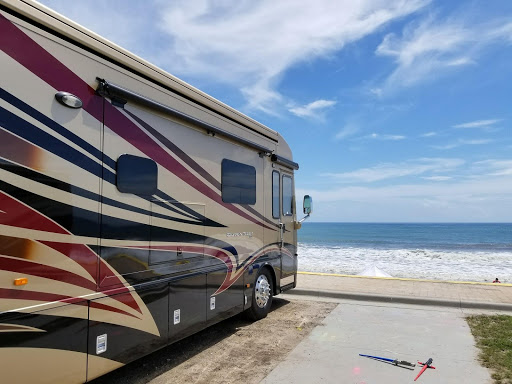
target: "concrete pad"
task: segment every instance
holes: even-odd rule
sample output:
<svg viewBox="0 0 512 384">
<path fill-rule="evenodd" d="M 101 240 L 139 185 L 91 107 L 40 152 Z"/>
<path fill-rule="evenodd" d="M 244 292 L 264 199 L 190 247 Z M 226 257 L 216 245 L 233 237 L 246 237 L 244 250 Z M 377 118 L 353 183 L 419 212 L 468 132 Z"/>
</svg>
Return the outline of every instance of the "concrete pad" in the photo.
<svg viewBox="0 0 512 384">
<path fill-rule="evenodd" d="M 310 335 L 297 346 L 261 383 L 323 383 L 378 384 L 412 382 L 421 369 L 418 365 L 412 370 L 359 356 L 359 353 L 408 361 L 415 363 L 433 357 L 433 365 L 436 369 L 429 369 L 418 379 L 418 383 L 472 383 L 479 384 L 492 383 L 489 372 L 478 363 L 477 358 L 478 351 L 475 346 L 473 338 L 461 312 L 453 309 L 384 304 L 374 305 L 360 303 L 339 304 Z"/>
</svg>

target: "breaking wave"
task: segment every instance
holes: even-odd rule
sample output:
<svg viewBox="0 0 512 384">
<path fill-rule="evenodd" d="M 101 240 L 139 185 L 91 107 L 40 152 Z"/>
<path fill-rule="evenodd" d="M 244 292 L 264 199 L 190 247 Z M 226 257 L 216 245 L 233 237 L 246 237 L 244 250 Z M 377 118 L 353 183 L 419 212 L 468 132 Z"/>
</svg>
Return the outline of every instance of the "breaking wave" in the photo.
<svg viewBox="0 0 512 384">
<path fill-rule="evenodd" d="M 439 280 L 484 282 L 492 282 L 496 276 L 503 282 L 512 282 L 512 251 L 494 251 L 415 249 L 386 249 L 355 247 L 343 247 L 308 244 L 299 242 L 298 251 L 299 271 L 345 274 L 356 275 L 368 267 L 376 266 L 394 277 Z"/>
</svg>

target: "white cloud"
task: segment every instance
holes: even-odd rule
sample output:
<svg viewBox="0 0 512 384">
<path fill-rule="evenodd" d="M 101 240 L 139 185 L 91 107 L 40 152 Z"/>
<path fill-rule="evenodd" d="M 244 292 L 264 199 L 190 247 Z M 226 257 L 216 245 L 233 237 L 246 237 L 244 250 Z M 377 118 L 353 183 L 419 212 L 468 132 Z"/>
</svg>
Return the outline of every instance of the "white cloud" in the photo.
<svg viewBox="0 0 512 384">
<path fill-rule="evenodd" d="M 350 186 L 316 189 L 306 189 L 298 187 L 297 191 L 298 195 L 308 194 L 314 198 L 315 206 L 314 221 L 315 215 L 325 220 L 371 222 L 375 221 L 416 222 L 448 221 L 453 222 L 463 221 L 470 222 L 484 221 L 501 222 L 510 222 L 510 214 L 512 207 L 512 174 L 496 177 L 482 175 L 473 179 L 440 183 L 436 181 L 427 181 L 416 184 L 394 184 L 386 186 L 372 187 L 364 186 Z"/>
<path fill-rule="evenodd" d="M 473 164 L 473 169 L 475 173 L 479 174 L 483 174 L 493 176 L 507 176 L 512 175 L 512 160 L 502 159 L 503 160 L 492 159 L 483 161 L 477 162 Z"/>
<path fill-rule="evenodd" d="M 400 135 L 379 134 L 376 133 L 371 133 L 371 134 L 361 137 L 361 139 L 370 139 L 388 141 L 395 141 L 402 140 L 406 139 L 406 136 Z"/>
<path fill-rule="evenodd" d="M 416 179 L 414 183 L 403 183 L 391 182 L 386 185 L 372 186 L 338 186 L 332 184 L 328 187 L 304 189 L 298 186 L 297 195 L 308 194 L 314 197 L 315 203 L 316 215 L 324 220 L 374 222 L 378 221 L 415 222 L 437 222 L 442 221 L 457 222 L 461 221 L 470 222 L 486 221 L 499 222 L 510 222 L 510 213 L 512 209 L 512 159 L 490 159 L 469 164 L 464 169 L 457 164 L 458 159 L 449 159 L 453 168 L 459 175 L 456 179 L 432 169 L 432 175 L 425 175 Z M 412 160 L 414 169 L 418 160 Z M 395 164 L 399 170 L 404 164 Z M 442 159 L 439 159 L 440 171 L 442 167 Z"/>
<path fill-rule="evenodd" d="M 458 55 L 460 50 L 472 40 L 471 31 L 460 25 L 447 23 L 443 25 L 435 22 L 430 18 L 419 25 L 410 25 L 404 30 L 401 39 L 394 34 L 386 35 L 376 51 L 377 55 L 394 57 L 397 67 L 387 80 L 385 87 L 396 86 L 409 86 L 414 85 L 441 68 L 452 66 L 454 62 L 463 62 L 463 57 Z"/>
<path fill-rule="evenodd" d="M 450 143 L 452 144 L 438 145 L 432 145 L 431 148 L 432 148 L 440 150 L 447 150 L 455 148 L 460 146 L 462 144 L 458 143 Z"/>
<path fill-rule="evenodd" d="M 475 64 L 477 63 L 473 60 L 467 57 L 460 57 L 452 60 L 448 60 L 446 63 L 447 68 L 448 67 L 451 67 L 462 66 L 470 64 Z"/>
<path fill-rule="evenodd" d="M 481 120 L 473 121 L 455 125 L 452 127 L 457 128 L 486 128 L 497 123 L 502 121 L 502 119 L 489 119 L 485 120 Z"/>
<path fill-rule="evenodd" d="M 281 98 L 276 88 L 284 72 L 297 63 L 325 57 L 341 49 L 347 44 L 358 40 L 374 32 L 384 24 L 416 11 L 426 5 L 430 0 L 363 0 L 355 2 L 348 0 L 320 0 L 313 2 L 306 0 L 295 0 L 281 1 L 263 0 L 259 2 L 227 0 L 220 2 L 205 0 L 198 1 L 179 0 L 171 2 L 161 2 L 161 19 L 156 21 L 159 26 L 169 37 L 171 43 L 162 49 L 161 64 L 178 74 L 208 79 L 215 75 L 215 81 L 233 85 L 242 89 L 250 107 L 269 112 L 276 108 L 276 104 Z"/>
<path fill-rule="evenodd" d="M 340 140 L 344 139 L 353 135 L 359 131 L 359 129 L 356 125 L 352 124 L 348 124 L 336 134 L 335 138 L 336 140 Z"/>
<path fill-rule="evenodd" d="M 360 182 L 369 183 L 388 179 L 425 174 L 426 172 L 441 173 L 451 171 L 461 166 L 465 163 L 463 159 L 437 158 L 422 158 L 398 163 L 384 163 L 374 167 L 358 169 L 354 171 L 334 174 L 335 173 L 328 173 L 321 175 L 329 177 L 341 182 L 348 183 L 355 183 Z"/>
<path fill-rule="evenodd" d="M 421 135 L 421 137 L 432 137 L 437 135 L 437 133 L 432 131 Z"/>
<path fill-rule="evenodd" d="M 476 180 L 472 180 L 456 183 L 446 184 L 430 183 L 408 184 L 398 184 L 389 186 L 377 187 L 350 187 L 336 188 L 328 190 L 312 190 L 308 192 L 317 202 L 322 201 L 332 201 L 352 199 L 356 201 L 370 201 L 374 199 L 383 200 L 394 198 L 427 197 L 432 199 L 441 197 L 446 200 L 454 201 L 461 197 L 480 195 L 508 195 L 510 199 L 512 196 L 512 183 L 503 183 L 503 180 L 496 178 L 485 178 L 486 183 L 480 182 Z M 507 181 L 512 181 L 509 177 Z"/>
<path fill-rule="evenodd" d="M 422 177 L 422 179 L 433 181 L 444 181 L 452 179 L 452 177 L 448 176 L 432 176 L 428 177 Z"/>
<path fill-rule="evenodd" d="M 372 88 L 368 91 L 372 94 L 378 97 L 380 97 L 383 95 L 383 91 L 382 88 L 379 88 L 375 87 L 377 88 Z"/>
<path fill-rule="evenodd" d="M 480 145 L 487 144 L 493 142 L 493 140 L 491 139 L 480 139 L 466 140 L 462 139 L 458 141 L 463 145 Z"/>
<path fill-rule="evenodd" d="M 457 140 L 459 141 L 444 145 L 432 145 L 431 148 L 442 150 L 447 150 L 451 149 L 465 145 L 481 145 L 488 144 L 492 142 L 494 142 L 494 140 L 490 139 L 474 139 L 470 140 L 464 139 L 459 139 Z"/>
<path fill-rule="evenodd" d="M 381 43 L 376 50 L 376 55 L 392 57 L 398 65 L 379 89 L 378 96 L 401 87 L 409 87 L 425 81 L 431 80 L 442 75 L 448 71 L 453 71 L 458 68 L 477 63 L 478 57 L 484 48 L 504 38 L 508 38 L 512 36 L 510 23 L 506 24 L 501 21 L 483 24 L 476 23 L 472 20 L 465 20 L 461 18 L 457 20 L 451 19 L 440 21 L 431 16 L 420 23 L 414 22 L 405 27 L 401 36 L 392 33 L 385 36 Z"/>
<path fill-rule="evenodd" d="M 319 99 L 304 106 L 290 108 L 289 111 L 297 116 L 301 117 L 305 117 L 316 118 L 321 116 L 322 111 L 337 104 L 336 101 Z"/>
<path fill-rule="evenodd" d="M 509 43 L 512 43 L 512 22 L 509 22 L 505 24 L 497 27 L 488 32 L 489 38 L 502 38 L 509 41 Z"/>
</svg>

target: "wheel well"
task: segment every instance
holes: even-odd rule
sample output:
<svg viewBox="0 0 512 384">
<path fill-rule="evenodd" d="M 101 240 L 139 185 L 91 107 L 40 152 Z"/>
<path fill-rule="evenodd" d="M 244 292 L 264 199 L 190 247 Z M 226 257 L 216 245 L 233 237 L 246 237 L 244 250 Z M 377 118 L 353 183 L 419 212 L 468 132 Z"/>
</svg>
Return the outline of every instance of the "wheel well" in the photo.
<svg viewBox="0 0 512 384">
<path fill-rule="evenodd" d="M 268 264 L 267 264 L 261 269 L 265 269 L 269 271 L 271 275 L 273 284 L 273 295 L 277 295 L 278 294 L 277 290 L 276 279 L 276 275 L 273 267 Z"/>
</svg>

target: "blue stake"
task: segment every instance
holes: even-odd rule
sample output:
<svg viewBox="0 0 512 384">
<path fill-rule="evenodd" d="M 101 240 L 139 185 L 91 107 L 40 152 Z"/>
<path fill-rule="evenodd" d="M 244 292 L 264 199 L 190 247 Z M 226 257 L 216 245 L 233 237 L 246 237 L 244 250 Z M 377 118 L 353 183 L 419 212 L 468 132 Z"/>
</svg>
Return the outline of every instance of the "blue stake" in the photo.
<svg viewBox="0 0 512 384">
<path fill-rule="evenodd" d="M 393 359 L 375 356 L 367 355 L 363 354 L 359 354 L 359 356 L 361 356 L 379 360 L 386 361 L 390 362 L 395 365 L 403 365 L 413 367 L 415 367 L 415 365 L 416 364 L 405 361 L 400 361 L 396 359 Z"/>
</svg>

